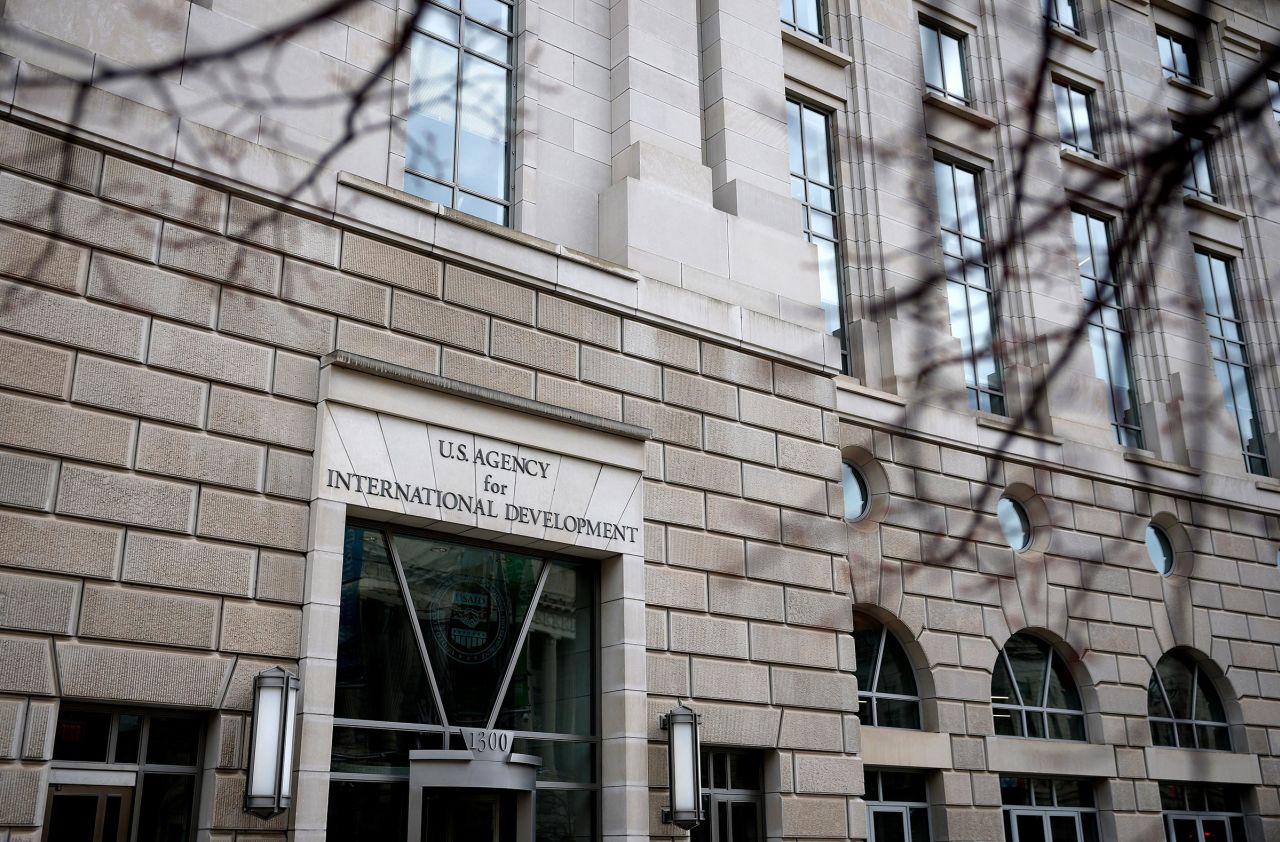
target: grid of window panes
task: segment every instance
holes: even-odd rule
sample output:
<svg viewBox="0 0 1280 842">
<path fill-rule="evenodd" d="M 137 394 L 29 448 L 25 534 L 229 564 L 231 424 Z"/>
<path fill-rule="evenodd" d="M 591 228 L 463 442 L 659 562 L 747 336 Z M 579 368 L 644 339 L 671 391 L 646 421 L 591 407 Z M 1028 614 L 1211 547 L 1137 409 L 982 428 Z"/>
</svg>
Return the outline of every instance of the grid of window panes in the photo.
<svg viewBox="0 0 1280 842">
<path fill-rule="evenodd" d="M 1078 0 L 1044 0 L 1045 18 L 1055 25 L 1079 34 L 1082 28 L 1079 13 Z"/>
<path fill-rule="evenodd" d="M 692 829 L 689 842 L 764 842 L 763 817 L 762 764 L 759 752 L 732 750 L 708 749 L 701 754 L 702 794 L 705 820 Z"/>
<path fill-rule="evenodd" d="M 925 83 L 928 89 L 948 98 L 967 104 L 970 98 L 967 76 L 965 41 L 964 36 L 931 23 L 922 22 L 919 29 L 922 51 Z"/>
<path fill-rule="evenodd" d="M 535 822 L 538 841 L 594 837 L 598 830 L 599 750 L 597 700 L 596 583 L 593 565 L 355 524 L 347 527 L 342 578 L 328 826 L 331 838 L 405 838 L 410 750 L 459 747 L 458 726 L 512 730 L 515 752 L 540 756 Z"/>
<path fill-rule="evenodd" d="M 1148 694 L 1149 719 L 1153 744 L 1159 746 L 1207 749 L 1231 751 L 1231 741 L 1224 708 L 1217 692 L 1199 665 L 1176 653 L 1168 653 L 1160 659 L 1149 683 Z"/>
<path fill-rule="evenodd" d="M 1110 254 L 1110 223 L 1101 217 L 1080 211 L 1072 211 L 1072 217 L 1077 259 L 1087 320 L 1088 337 L 1094 365 L 1095 376 L 1107 385 L 1111 423 L 1118 443 L 1128 447 L 1142 448 L 1144 441 L 1135 383 L 1131 368 L 1128 339 L 1127 318 Z"/>
<path fill-rule="evenodd" d="M 1183 184 L 1185 194 L 1210 200 L 1216 200 L 1216 175 L 1208 151 L 1208 141 L 1203 137 L 1192 135 L 1186 135 L 1175 128 L 1174 134 L 1185 146 L 1185 154 L 1187 162 Z"/>
<path fill-rule="evenodd" d="M 925 775 L 921 772 L 867 769 L 865 773 L 865 799 L 868 813 L 869 842 L 930 842 L 929 808 Z"/>
<path fill-rule="evenodd" d="M 47 798 L 48 822 L 45 839 L 52 841 L 104 838 L 128 842 L 182 842 L 195 839 L 203 725 L 198 717 L 176 712 L 82 708 L 66 705 L 59 711 L 53 754 L 54 766 L 122 772 L 131 785 L 52 787 Z M 95 824 L 102 835 L 94 835 Z"/>
<path fill-rule="evenodd" d="M 1277 122 L 1280 122 L 1280 78 L 1274 77 L 1268 77 L 1267 81 L 1269 98 L 1273 115 Z"/>
<path fill-rule="evenodd" d="M 859 715 L 863 725 L 919 729 L 921 725 L 920 700 L 912 666 L 900 642 L 883 624 L 864 612 L 855 612 L 853 616 L 855 657 L 855 666 L 859 690 Z"/>
<path fill-rule="evenodd" d="M 1169 842 L 1248 842 L 1239 788 L 1220 784 L 1195 784 L 1160 782 L 1160 791 Z"/>
<path fill-rule="evenodd" d="M 828 114 L 807 104 L 788 98 L 787 103 L 788 141 L 792 196 L 802 204 L 802 225 L 806 238 L 817 247 L 821 303 L 823 308 L 826 332 L 840 340 L 843 371 L 849 371 L 844 315 L 844 289 L 839 236 L 836 174 L 832 152 L 830 118 Z"/>
<path fill-rule="evenodd" d="M 998 656 L 993 672 L 991 693 L 995 731 L 998 735 L 1085 741 L 1084 715 L 1079 693 L 1062 657 L 1045 642 L 1028 634 L 1020 633 L 1011 637 Z"/>
<path fill-rule="evenodd" d="M 1055 82 L 1053 86 L 1061 146 L 1092 157 L 1099 157 L 1099 151 L 1095 143 L 1093 131 L 1093 92 L 1076 86 L 1061 82 Z"/>
<path fill-rule="evenodd" d="M 1235 418 L 1247 469 L 1253 474 L 1268 475 L 1268 465 L 1257 408 L 1243 323 L 1236 304 L 1232 261 L 1198 250 L 1195 257 L 1202 293 L 1213 361 L 1228 413 Z"/>
<path fill-rule="evenodd" d="M 781 22 L 788 28 L 807 34 L 819 40 L 824 40 L 823 21 L 823 5 L 821 0 L 779 0 Z"/>
<path fill-rule="evenodd" d="M 997 316 L 991 270 L 988 264 L 978 174 L 945 160 L 935 160 L 934 167 L 951 327 L 953 335 L 960 340 L 969 405 L 973 408 L 998 414 L 1006 412 L 1000 363 L 995 351 L 997 334 Z"/>
<path fill-rule="evenodd" d="M 1165 77 L 1177 79 L 1184 82 L 1194 84 L 1198 82 L 1197 64 L 1198 60 L 1194 42 L 1190 38 L 1165 31 L 1157 31 L 1157 40 L 1162 70 Z"/>
<path fill-rule="evenodd" d="M 423 7 L 410 43 L 410 83 L 405 148 L 404 190 L 501 225 L 509 222 L 510 151 L 512 127 L 512 69 L 514 6 L 502 0 L 430 0 Z"/>
<path fill-rule="evenodd" d="M 1006 841 L 1014 842 L 1099 842 L 1100 836 L 1092 782 L 1087 780 L 1014 777 L 1002 776 L 1000 780 Z"/>
</svg>

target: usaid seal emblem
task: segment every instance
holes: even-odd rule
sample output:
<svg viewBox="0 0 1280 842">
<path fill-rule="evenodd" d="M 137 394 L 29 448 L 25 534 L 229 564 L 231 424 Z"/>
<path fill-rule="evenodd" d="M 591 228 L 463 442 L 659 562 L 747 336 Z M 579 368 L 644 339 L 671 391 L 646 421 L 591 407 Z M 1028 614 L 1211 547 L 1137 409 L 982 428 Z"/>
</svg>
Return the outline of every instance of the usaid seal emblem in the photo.
<svg viewBox="0 0 1280 842">
<path fill-rule="evenodd" d="M 510 619 L 510 606 L 498 587 L 500 583 L 465 575 L 450 576 L 435 592 L 432 601 L 434 608 L 430 624 L 434 639 L 450 658 L 461 663 L 478 664 L 493 658 L 501 648 L 508 634 Z"/>
</svg>

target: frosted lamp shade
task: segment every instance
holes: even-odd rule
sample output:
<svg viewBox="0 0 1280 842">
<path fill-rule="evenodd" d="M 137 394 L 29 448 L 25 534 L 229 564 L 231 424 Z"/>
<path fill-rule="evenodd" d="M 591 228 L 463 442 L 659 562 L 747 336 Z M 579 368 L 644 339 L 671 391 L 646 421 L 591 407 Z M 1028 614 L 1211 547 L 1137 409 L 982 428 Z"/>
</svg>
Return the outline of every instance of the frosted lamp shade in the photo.
<svg viewBox="0 0 1280 842">
<path fill-rule="evenodd" d="M 286 688 L 286 706 L 284 722 L 288 724 L 286 737 L 283 743 L 283 760 L 281 766 L 281 772 L 280 789 L 282 798 L 287 800 L 291 798 L 291 792 L 293 752 L 292 725 L 295 720 L 298 688 L 296 683 Z"/>
<path fill-rule="evenodd" d="M 252 731 L 249 741 L 250 752 L 244 802 L 245 810 L 263 817 L 276 815 L 290 807 L 294 735 L 299 685 L 298 678 L 278 666 L 258 674 L 254 681 Z"/>
<path fill-rule="evenodd" d="M 672 810 L 678 812 L 687 812 L 696 810 L 697 793 L 695 787 L 694 765 L 698 762 L 694 752 L 693 722 L 679 722 L 671 724 L 670 733 L 671 768 L 672 772 L 671 788 Z"/>
<path fill-rule="evenodd" d="M 253 723 L 253 762 L 249 772 L 248 793 L 250 797 L 275 797 L 277 782 L 276 773 L 280 766 L 279 761 L 282 722 L 281 709 L 285 687 L 263 687 L 259 689 L 257 713 Z"/>
</svg>

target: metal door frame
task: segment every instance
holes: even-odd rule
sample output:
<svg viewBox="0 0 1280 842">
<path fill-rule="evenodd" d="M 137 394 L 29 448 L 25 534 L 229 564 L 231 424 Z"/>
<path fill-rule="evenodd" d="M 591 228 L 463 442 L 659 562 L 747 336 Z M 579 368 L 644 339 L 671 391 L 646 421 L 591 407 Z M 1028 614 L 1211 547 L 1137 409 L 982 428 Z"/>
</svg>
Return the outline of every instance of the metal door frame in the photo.
<svg viewBox="0 0 1280 842">
<path fill-rule="evenodd" d="M 132 839 L 133 823 L 133 802 L 137 787 L 114 785 L 61 784 L 55 783 L 48 786 L 44 823 L 41 839 L 47 839 L 52 817 L 53 807 L 56 796 L 96 795 L 99 801 L 96 810 L 93 839 L 84 842 L 102 842 L 105 828 L 105 814 L 107 798 L 118 794 L 121 798 L 121 810 L 118 822 L 116 838 L 118 842 L 128 842 Z"/>
<path fill-rule="evenodd" d="M 1051 830 L 1050 818 L 1056 816 L 1064 816 L 1072 818 L 1075 824 L 1076 842 L 1083 842 L 1084 838 L 1080 810 L 1068 808 L 1052 808 L 1016 807 L 1006 809 L 1010 816 L 1010 827 L 1013 838 L 1007 842 L 1021 842 L 1018 827 L 1017 820 L 1020 815 L 1027 815 L 1041 817 L 1045 842 L 1052 842 L 1053 838 Z"/>
<path fill-rule="evenodd" d="M 1247 840 L 1235 840 L 1232 825 L 1232 818 L 1243 818 L 1243 814 L 1237 813 L 1202 812 L 1182 811 L 1166 811 L 1164 815 L 1165 820 L 1166 840 L 1173 840 L 1172 825 L 1174 820 L 1187 820 L 1196 822 L 1196 832 L 1198 840 L 1203 840 L 1203 820 L 1219 820 L 1226 826 L 1227 842 L 1247 842 Z"/>
</svg>

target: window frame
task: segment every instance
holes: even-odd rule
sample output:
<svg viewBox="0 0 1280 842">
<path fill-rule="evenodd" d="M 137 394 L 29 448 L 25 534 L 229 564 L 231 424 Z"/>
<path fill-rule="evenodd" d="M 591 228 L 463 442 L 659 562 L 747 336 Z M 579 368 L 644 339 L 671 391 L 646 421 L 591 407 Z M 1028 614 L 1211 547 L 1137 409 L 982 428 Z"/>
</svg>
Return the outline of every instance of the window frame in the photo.
<svg viewBox="0 0 1280 842">
<path fill-rule="evenodd" d="M 1199 45 L 1195 37 L 1186 35 L 1165 27 L 1157 26 L 1156 31 L 1158 53 L 1163 77 L 1167 80 L 1173 80 L 1189 85 L 1200 86 L 1202 77 L 1200 63 Z M 1186 73 L 1177 68 L 1178 54 L 1173 47 L 1180 47 L 1187 65 Z M 1165 63 L 1165 42 L 1168 43 L 1169 56 L 1173 66 Z"/>
<path fill-rule="evenodd" d="M 1234 751 L 1235 743 L 1231 733 L 1231 724 L 1226 718 L 1226 703 L 1211 678 L 1205 673 L 1205 681 L 1209 689 L 1215 696 L 1224 713 L 1223 722 L 1196 718 L 1197 693 L 1202 672 L 1202 659 L 1184 656 L 1174 652 L 1166 652 L 1153 670 L 1148 689 L 1148 724 L 1155 722 L 1169 725 L 1174 741 L 1172 745 L 1156 741 L 1154 728 L 1152 732 L 1152 746 L 1202 751 Z M 1173 710 L 1166 687 L 1159 671 L 1159 665 L 1167 658 L 1173 658 L 1191 671 L 1190 718 L 1180 719 Z M 1227 747 L 1223 749 L 1200 746 L 1200 727 L 1222 728 L 1226 735 Z M 1156 716 L 1151 713 L 1151 683 L 1158 688 L 1161 701 L 1169 716 Z M 1194 746 L 1183 746 L 1179 725 L 1189 726 L 1195 742 Z"/>
<path fill-rule="evenodd" d="M 1196 245 L 1194 251 L 1204 307 L 1205 324 L 1209 337 L 1209 351 L 1215 374 L 1223 391 L 1227 411 L 1233 418 L 1240 440 L 1241 451 L 1248 473 L 1260 476 L 1270 476 L 1270 463 L 1261 424 L 1260 411 L 1249 351 L 1248 335 L 1244 317 L 1240 309 L 1236 283 L 1235 258 L 1220 254 Z M 1235 378 L 1230 376 L 1224 381 L 1219 371 L 1222 366 L 1227 367 L 1229 375 L 1238 369 L 1242 372 L 1244 392 L 1256 430 L 1256 436 L 1251 433 L 1249 439 L 1257 441 L 1257 452 L 1250 451 L 1239 412 L 1232 409 L 1239 406 L 1241 397 L 1236 391 Z M 1224 315 L 1215 277 L 1206 280 L 1201 273 L 1201 257 L 1208 263 L 1210 274 L 1216 276 L 1215 261 L 1223 267 L 1228 304 L 1233 315 Z M 1237 339 L 1228 338 L 1226 330 L 1214 331 L 1214 322 L 1234 325 Z M 1214 294 L 1214 301 L 1210 301 L 1206 294 L 1211 290 Z M 1238 360 L 1232 358 L 1232 349 L 1237 352 Z M 1219 354 L 1218 349 L 1221 344 L 1224 353 Z"/>
<path fill-rule="evenodd" d="M 1185 196 L 1215 202 L 1219 200 L 1218 172 L 1212 157 L 1213 138 L 1207 135 L 1191 134 L 1185 132 L 1176 124 L 1173 129 L 1176 138 L 1186 151 L 1187 165 L 1183 177 L 1183 190 Z"/>
<path fill-rule="evenodd" d="M 922 16 L 917 19 L 921 50 L 922 74 L 926 91 L 953 102 L 972 107 L 975 99 L 971 79 L 970 65 L 971 57 L 969 47 L 970 34 L 926 16 Z M 944 36 L 956 41 L 960 66 L 959 95 L 949 88 L 942 41 Z M 937 57 L 937 66 L 941 75 L 941 85 L 935 85 L 930 81 L 928 71 L 929 67 L 928 54 L 925 47 L 926 30 L 930 30 Z"/>
<path fill-rule="evenodd" d="M 1059 135 L 1060 148 L 1100 160 L 1103 152 L 1095 132 L 1097 90 L 1063 78 L 1053 77 L 1052 84 Z M 1083 97 L 1085 120 L 1084 134 L 1087 144 L 1081 142 L 1081 132 L 1076 120 L 1076 113 L 1072 99 L 1075 94 Z M 1070 135 L 1075 141 L 1068 141 L 1068 127 L 1063 124 L 1064 110 L 1058 93 L 1059 89 L 1065 90 L 1067 98 L 1067 106 L 1065 114 L 1070 124 Z"/>
<path fill-rule="evenodd" d="M 1019 632 L 1008 639 L 1022 636 L 1041 645 L 1047 653 L 1041 675 L 1042 687 L 1040 697 L 1035 704 L 1028 704 L 1022 696 L 1022 690 L 1018 684 L 1018 675 L 1007 652 L 1009 641 L 1002 646 L 997 656 L 997 667 L 1002 663 L 1017 701 L 997 702 L 994 693 L 995 672 L 993 668 L 991 704 L 994 719 L 997 711 L 1005 711 L 1010 716 L 1018 716 L 1021 721 L 1021 734 L 996 734 L 1002 737 L 1060 742 L 1087 743 L 1089 739 L 1089 729 L 1080 689 L 1065 660 L 1050 643 L 1025 632 Z M 1054 672 L 1055 659 L 1061 663 L 1063 670 L 1072 682 L 1072 688 L 1081 701 L 1080 709 L 1052 707 L 1047 704 Z M 1079 719 L 1082 735 L 1080 739 L 1050 736 L 1049 719 L 1051 715 L 1068 716 Z M 1028 720 L 1032 715 L 1040 718 L 1042 737 L 1029 733 Z"/>
<path fill-rule="evenodd" d="M 874 814 L 880 813 L 900 815 L 904 839 L 908 842 L 931 842 L 933 835 L 931 808 L 930 801 L 892 801 L 883 799 L 883 784 L 882 773 L 898 773 L 918 776 L 922 779 L 926 778 L 925 771 L 914 769 L 907 770 L 887 768 L 873 768 L 865 770 L 869 782 L 874 775 L 875 793 L 869 785 L 864 797 L 867 813 L 867 842 L 876 842 Z M 914 838 L 911 821 L 912 811 L 923 811 L 926 821 L 926 838 L 922 840 Z M 926 791 L 927 798 L 927 780 L 924 780 Z"/>
<path fill-rule="evenodd" d="M 1273 117 L 1278 124 L 1280 124 L 1280 76 L 1268 76 L 1266 80 L 1268 93 L 1268 98 Z"/>
<path fill-rule="evenodd" d="M 825 0 L 812 0 L 813 8 L 816 24 L 816 31 L 804 28 L 799 22 L 798 7 L 807 0 L 779 0 L 780 22 L 783 27 L 791 31 L 814 38 L 820 43 L 826 44 L 828 39 L 825 25 L 827 10 Z M 781 12 L 784 7 L 789 8 L 791 13 L 790 19 Z"/>
<path fill-rule="evenodd" d="M 465 0 L 458 0 L 456 8 L 441 0 L 425 0 L 423 10 L 414 20 L 415 25 L 407 43 L 410 57 L 409 90 L 413 90 L 412 51 L 421 39 L 435 42 L 458 52 L 455 70 L 452 174 L 447 182 L 411 167 L 409 151 L 413 140 L 409 132 L 410 111 L 406 108 L 404 190 L 432 201 L 438 201 L 410 188 L 409 176 L 450 191 L 451 197 L 450 208 L 505 227 L 514 227 L 516 157 L 518 64 L 516 55 L 520 31 L 519 5 L 511 0 L 496 0 L 510 9 L 511 31 L 503 31 L 467 14 Z M 506 196 L 498 198 L 462 186 L 459 179 L 464 81 L 464 58 L 468 55 L 502 68 L 507 75 L 505 182 Z M 466 27 L 469 22 L 507 39 L 508 59 L 505 63 L 464 44 Z M 426 14 L 434 7 L 458 17 L 458 39 L 454 41 L 439 33 L 428 30 L 425 23 Z M 503 220 L 499 222 L 473 214 L 459 207 L 462 194 L 500 206 L 503 210 Z"/>
<path fill-rule="evenodd" d="M 1042 824 L 1043 839 L 1053 839 L 1050 821 L 1054 817 L 1071 817 L 1075 819 L 1076 842 L 1084 842 L 1088 838 L 1083 831 L 1085 816 L 1092 817 L 1094 841 L 1102 839 L 1094 780 L 1089 778 L 1070 778 L 1008 774 L 1002 774 L 1000 778 L 1002 799 L 1001 807 L 1002 817 L 1006 830 L 1006 842 L 1018 842 L 1021 835 L 1016 823 L 1019 816 L 1040 817 Z M 1088 793 L 1090 805 L 1059 805 L 1058 790 L 1054 784 L 1059 781 L 1072 781 L 1082 785 L 1080 790 Z M 1026 780 L 1030 785 L 1028 791 L 1030 804 L 1009 804 L 1004 802 L 1005 780 Z M 1036 782 L 1049 783 L 1052 804 L 1037 804 Z"/>
<path fill-rule="evenodd" d="M 760 752 L 727 747 L 703 747 L 701 762 L 706 761 L 702 784 L 701 796 L 703 801 L 705 820 L 693 829 L 689 837 L 692 842 L 732 842 L 732 836 L 722 839 L 717 806 L 722 803 L 755 803 L 757 825 L 754 839 L 765 840 L 764 777 L 764 762 Z M 755 789 L 714 786 L 715 758 L 723 755 L 726 772 L 730 765 L 727 759 L 732 755 L 750 758 L 757 766 L 760 789 Z M 734 821 L 731 809 L 729 817 L 731 827 Z"/>
<path fill-rule="evenodd" d="M 1044 17 L 1051 25 L 1081 36 L 1085 35 L 1079 0 L 1044 0 Z M 1070 13 L 1071 23 L 1063 22 L 1063 9 Z"/>
<path fill-rule="evenodd" d="M 864 700 L 868 705 L 869 718 L 861 724 L 871 727 L 900 728 L 904 730 L 922 730 L 924 725 L 922 698 L 919 694 L 919 686 L 915 673 L 915 669 L 905 648 L 897 637 L 889 629 L 887 625 L 872 615 L 863 611 L 854 611 L 855 615 L 869 619 L 879 626 L 879 634 L 870 680 L 865 688 L 859 683 L 858 694 L 859 708 Z M 916 690 L 915 695 L 887 692 L 879 689 L 880 678 L 884 652 L 890 639 L 902 650 L 903 657 L 912 668 L 911 678 Z M 882 699 L 892 701 L 913 703 L 918 724 L 914 728 L 906 726 L 879 725 L 878 702 Z"/>
</svg>

